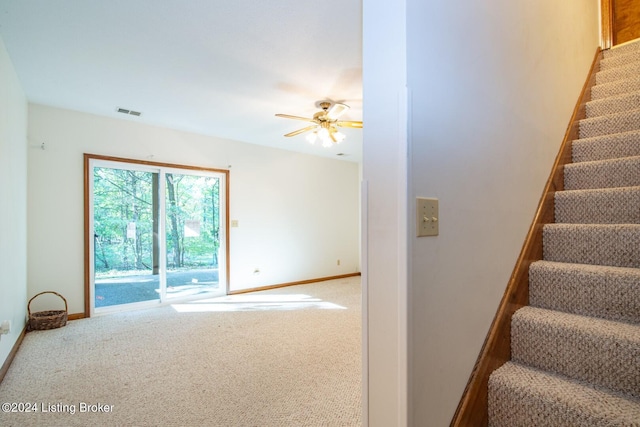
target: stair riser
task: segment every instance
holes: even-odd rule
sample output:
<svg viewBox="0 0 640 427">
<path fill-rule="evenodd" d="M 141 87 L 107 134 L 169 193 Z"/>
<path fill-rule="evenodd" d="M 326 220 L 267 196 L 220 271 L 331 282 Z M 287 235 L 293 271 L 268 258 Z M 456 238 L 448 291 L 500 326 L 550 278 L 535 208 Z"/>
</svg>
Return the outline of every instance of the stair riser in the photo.
<svg viewBox="0 0 640 427">
<path fill-rule="evenodd" d="M 539 427 L 548 426 L 559 427 L 594 426 L 615 426 L 609 423 L 608 417 L 589 418 L 584 422 L 585 416 L 571 413 L 573 408 L 563 402 L 547 402 L 543 396 L 532 396 L 525 400 L 515 393 L 519 390 L 493 386 L 488 389 L 490 394 L 489 405 L 489 427 Z M 576 424 L 576 420 L 580 420 L 583 424 Z"/>
<path fill-rule="evenodd" d="M 581 139 L 632 131 L 640 130 L 640 111 L 634 109 L 634 111 L 580 120 L 579 123 L 579 134 Z"/>
<path fill-rule="evenodd" d="M 640 92 L 635 92 L 606 99 L 588 102 L 586 105 L 586 117 L 595 117 L 624 112 L 640 108 Z"/>
<path fill-rule="evenodd" d="M 555 223 L 589 224 L 640 224 L 640 187 L 633 188 L 602 190 L 571 191 L 557 192 L 555 196 Z"/>
<path fill-rule="evenodd" d="M 560 408 L 549 408 L 550 405 L 539 396 L 534 396 L 527 399 L 521 397 L 517 394 L 518 390 L 494 385 L 489 385 L 489 427 L 530 427 L 534 426 L 575 427 L 574 421 L 564 414 L 570 409 L 560 405 Z M 604 418 L 596 420 L 593 426 L 601 425 L 596 422 L 605 422 Z"/>
<path fill-rule="evenodd" d="M 623 45 L 614 47 L 614 48 L 602 51 L 604 58 L 611 58 L 617 56 L 623 56 L 634 52 L 635 51 L 640 50 L 640 43 L 630 43 Z"/>
<path fill-rule="evenodd" d="M 543 228 L 543 252 L 545 260 L 558 262 L 640 268 L 640 225 L 625 225 L 611 226 L 548 224 Z"/>
<path fill-rule="evenodd" d="M 640 323 L 640 271 L 629 269 L 621 271 L 611 271 L 607 269 L 577 266 L 571 265 L 548 266 L 543 263 L 532 263 L 529 272 L 529 297 L 531 306 L 547 309 L 623 322 Z"/>
<path fill-rule="evenodd" d="M 600 62 L 600 67 L 599 71 L 604 71 L 613 68 L 617 67 L 624 66 L 631 63 L 640 61 L 640 50 L 635 50 L 626 53 L 620 54 L 613 56 L 604 57 Z"/>
<path fill-rule="evenodd" d="M 637 77 L 640 72 L 640 62 L 634 62 L 629 64 L 622 66 L 609 69 L 596 73 L 596 80 L 595 78 L 596 85 L 630 78 Z"/>
<path fill-rule="evenodd" d="M 572 146 L 572 158 L 573 162 L 579 162 L 603 160 L 635 156 L 640 156 L 640 131 L 635 131 L 586 139 L 573 141 Z"/>
<path fill-rule="evenodd" d="M 629 158 L 609 160 L 598 162 L 577 163 L 565 165 L 564 170 L 564 186 L 565 190 L 579 190 L 605 188 L 630 187 L 640 186 L 640 157 Z"/>
<path fill-rule="evenodd" d="M 593 86 L 591 89 L 591 99 L 596 100 L 632 92 L 640 90 L 640 79 L 636 77 L 632 78 L 626 79 L 615 82 L 607 83 Z"/>
<path fill-rule="evenodd" d="M 640 335 L 631 338 L 616 336 L 615 329 L 599 331 L 585 330 L 575 324 L 555 322 L 515 314 L 512 320 L 512 360 L 530 366 L 570 377 L 634 396 L 640 398 L 640 366 L 637 362 L 640 358 Z"/>
<path fill-rule="evenodd" d="M 488 411 L 489 427 L 522 427 L 545 426 L 564 427 L 587 426 L 637 426 L 640 418 L 640 404 L 632 400 L 598 390 L 586 387 L 579 383 L 528 368 L 509 362 L 494 372 L 489 379 Z"/>
</svg>

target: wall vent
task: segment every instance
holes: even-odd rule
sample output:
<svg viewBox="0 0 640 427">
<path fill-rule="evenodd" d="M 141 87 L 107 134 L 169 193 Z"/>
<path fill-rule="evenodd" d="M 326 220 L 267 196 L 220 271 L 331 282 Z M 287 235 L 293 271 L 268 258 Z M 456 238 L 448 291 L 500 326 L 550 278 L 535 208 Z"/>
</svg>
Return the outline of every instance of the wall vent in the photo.
<svg viewBox="0 0 640 427">
<path fill-rule="evenodd" d="M 118 107 L 116 110 L 119 113 L 127 114 L 136 116 L 140 116 L 141 114 L 141 112 L 131 110 Z"/>
</svg>

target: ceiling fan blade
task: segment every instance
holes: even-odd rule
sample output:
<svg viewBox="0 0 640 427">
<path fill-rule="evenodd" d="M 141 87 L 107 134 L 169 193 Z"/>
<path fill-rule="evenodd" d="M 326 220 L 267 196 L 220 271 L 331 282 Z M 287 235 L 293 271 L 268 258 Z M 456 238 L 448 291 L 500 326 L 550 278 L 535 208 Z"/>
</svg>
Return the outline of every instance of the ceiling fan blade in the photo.
<svg viewBox="0 0 640 427">
<path fill-rule="evenodd" d="M 313 125 L 289 133 L 284 135 L 286 137 L 291 137 L 311 130 L 317 128 L 317 125 Z"/>
<path fill-rule="evenodd" d="M 363 126 L 363 122 L 361 121 L 339 121 L 334 124 L 341 127 L 356 128 L 362 128 Z"/>
<path fill-rule="evenodd" d="M 314 122 L 315 121 L 313 118 L 309 118 L 297 116 L 290 115 L 284 114 L 275 114 L 275 116 L 283 118 L 293 119 L 298 120 L 310 122 Z"/>
<path fill-rule="evenodd" d="M 326 119 L 332 121 L 337 120 L 338 116 L 339 117 L 347 111 L 350 107 L 344 104 L 338 103 L 334 103 L 329 109 L 326 114 Z"/>
</svg>

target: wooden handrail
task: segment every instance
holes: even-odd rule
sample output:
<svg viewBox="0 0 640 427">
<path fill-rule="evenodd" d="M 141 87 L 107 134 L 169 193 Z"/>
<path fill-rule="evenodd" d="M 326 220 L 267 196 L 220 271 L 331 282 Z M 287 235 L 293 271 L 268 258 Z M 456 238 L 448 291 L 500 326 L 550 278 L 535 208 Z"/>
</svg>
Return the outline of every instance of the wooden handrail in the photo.
<svg viewBox="0 0 640 427">
<path fill-rule="evenodd" d="M 532 262 L 542 259 L 542 229 L 545 224 L 554 222 L 554 192 L 564 190 L 564 165 L 571 162 L 571 141 L 579 138 L 579 120 L 585 118 L 585 104 L 591 99 L 591 89 L 595 83 L 595 74 L 599 69 L 601 51 L 598 47 L 586 81 L 572 115 L 561 146 L 539 203 L 537 211 L 529 230 L 522 249 L 500 304 L 471 375 L 450 425 L 454 427 L 473 426 L 488 426 L 488 376 L 511 358 L 510 342 L 511 324 L 511 317 L 516 310 L 529 304 L 528 288 L 529 284 L 529 267 Z"/>
</svg>

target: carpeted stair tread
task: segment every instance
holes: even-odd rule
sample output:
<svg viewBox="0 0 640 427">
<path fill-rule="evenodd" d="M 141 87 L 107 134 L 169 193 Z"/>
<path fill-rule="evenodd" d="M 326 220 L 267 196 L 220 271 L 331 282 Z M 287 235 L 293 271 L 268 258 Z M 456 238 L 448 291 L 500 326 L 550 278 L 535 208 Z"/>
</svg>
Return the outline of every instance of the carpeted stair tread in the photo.
<svg viewBox="0 0 640 427">
<path fill-rule="evenodd" d="M 609 58 L 615 56 L 621 55 L 625 55 L 632 52 L 636 50 L 640 50 L 640 41 L 632 41 L 624 44 L 615 46 L 615 47 L 603 51 L 603 58 Z"/>
<path fill-rule="evenodd" d="M 512 318 L 511 331 L 511 359 L 516 362 L 559 374 L 640 398 L 640 329 L 640 325 L 584 316 L 529 306 L 525 306 L 515 312 Z"/>
<path fill-rule="evenodd" d="M 583 264 L 604 265 L 622 267 L 640 268 L 640 224 L 559 224 L 553 223 L 543 226 L 543 259 L 549 261 Z"/>
<path fill-rule="evenodd" d="M 579 139 L 632 131 L 640 129 L 640 109 L 635 109 L 629 111 L 583 119 L 579 121 Z"/>
<path fill-rule="evenodd" d="M 576 140 L 572 141 L 572 159 L 575 163 L 587 161 L 605 160 L 610 159 L 626 157 L 640 156 L 640 129 L 628 132 L 612 134 Z"/>
<path fill-rule="evenodd" d="M 640 90 L 632 92 L 616 95 L 601 99 L 587 102 L 586 107 L 586 117 L 594 117 L 618 113 L 640 108 Z"/>
<path fill-rule="evenodd" d="M 489 381 L 489 398 L 488 407 L 490 427 L 572 427 L 581 426 L 604 427 L 640 427 L 640 400 L 635 398 L 592 386 L 579 381 L 573 380 L 512 362 L 508 362 L 491 374 Z"/>
<path fill-rule="evenodd" d="M 564 170 L 564 186 L 565 190 L 570 190 L 640 186 L 640 156 L 635 156 L 616 159 L 612 159 L 575 163 L 565 165 Z"/>
<path fill-rule="evenodd" d="M 593 224 L 640 224 L 640 186 L 634 187 L 602 188 L 593 189 L 560 191 L 555 193 L 555 223 Z"/>
<path fill-rule="evenodd" d="M 531 306 L 552 310 L 624 322 L 640 323 L 640 269 L 582 264 L 562 263 L 541 260 L 531 264 L 529 270 L 529 297 Z"/>
<path fill-rule="evenodd" d="M 607 69 L 623 66 L 629 63 L 633 62 L 640 61 L 640 50 L 633 50 L 631 51 L 624 51 L 619 54 L 606 57 L 601 59 L 600 63 L 600 67 L 599 71 L 603 71 Z"/>
<path fill-rule="evenodd" d="M 595 85 L 600 84 L 621 80 L 640 74 L 640 62 L 633 62 L 620 66 L 596 72 Z"/>
<path fill-rule="evenodd" d="M 633 76 L 625 79 L 593 86 L 591 89 L 591 99 L 595 100 L 630 92 L 640 90 L 640 76 Z"/>
</svg>

